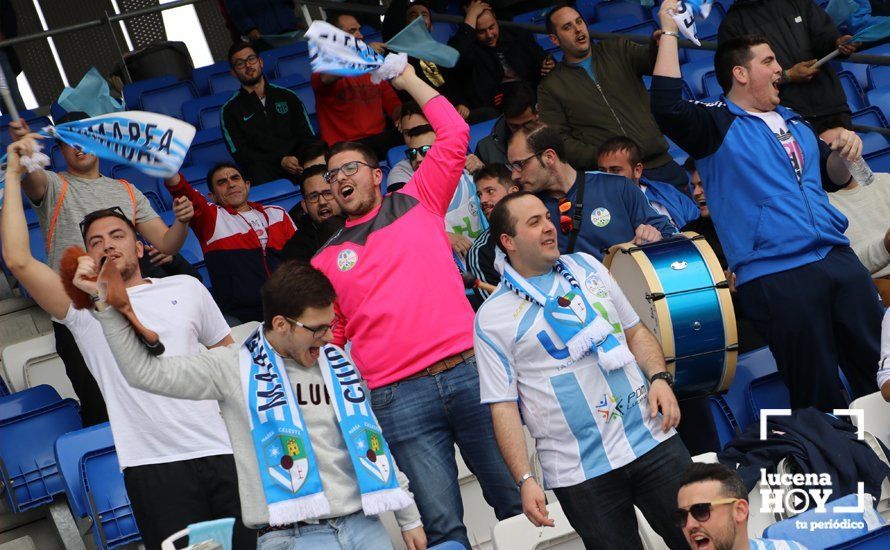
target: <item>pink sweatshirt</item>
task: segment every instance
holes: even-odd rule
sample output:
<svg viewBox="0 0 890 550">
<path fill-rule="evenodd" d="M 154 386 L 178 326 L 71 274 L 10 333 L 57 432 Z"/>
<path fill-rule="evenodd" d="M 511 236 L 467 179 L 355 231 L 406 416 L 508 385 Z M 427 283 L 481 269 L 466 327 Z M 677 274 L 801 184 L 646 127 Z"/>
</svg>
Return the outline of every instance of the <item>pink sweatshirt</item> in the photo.
<svg viewBox="0 0 890 550">
<path fill-rule="evenodd" d="M 423 110 L 436 134 L 435 143 L 410 181 L 400 190 L 384 197 L 382 204 L 361 218 L 347 221 L 344 229 L 313 258 L 312 263 L 331 280 L 338 296 L 336 305 L 338 325 L 334 342 L 341 346 L 349 339 L 352 343 L 351 356 L 371 389 L 397 382 L 445 358 L 473 348 L 473 312 L 465 296 L 463 284 L 444 230 L 443 220 L 465 164 L 469 127 L 446 98 L 438 95 L 426 104 Z"/>
</svg>

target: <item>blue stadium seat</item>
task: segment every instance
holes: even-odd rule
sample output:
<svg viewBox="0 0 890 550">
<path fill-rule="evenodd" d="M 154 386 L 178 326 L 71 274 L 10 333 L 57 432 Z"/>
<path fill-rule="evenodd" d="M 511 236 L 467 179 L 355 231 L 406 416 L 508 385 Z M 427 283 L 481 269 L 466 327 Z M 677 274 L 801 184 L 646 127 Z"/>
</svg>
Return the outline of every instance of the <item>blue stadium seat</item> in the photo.
<svg viewBox="0 0 890 550">
<path fill-rule="evenodd" d="M 296 93 L 306 108 L 307 112 L 311 115 L 316 113 L 315 96 L 310 83 L 304 81 L 301 76 L 297 75 L 291 75 L 293 76 L 280 78 L 270 82 L 274 85 L 290 89 Z"/>
<path fill-rule="evenodd" d="M 50 156 L 52 169 L 57 172 L 65 170 L 67 166 L 67 164 L 62 154 L 61 149 L 58 143 L 53 141 L 49 144 L 49 151 L 47 154 Z"/>
<path fill-rule="evenodd" d="M 193 125 L 200 130 L 205 129 L 220 127 L 220 112 L 223 105 L 234 95 L 231 91 L 198 98 L 185 102 L 182 106 L 183 119 Z"/>
<path fill-rule="evenodd" d="M 890 173 L 890 148 L 879 151 L 863 156 L 869 165 L 873 172 Z"/>
<path fill-rule="evenodd" d="M 879 108 L 887 119 L 890 120 L 890 88 L 881 88 L 868 91 L 867 96 L 868 104 Z M 860 109 L 852 109 L 856 111 Z"/>
<path fill-rule="evenodd" d="M 55 443 L 55 455 L 65 488 L 69 506 L 75 518 L 85 518 L 89 513 L 89 506 L 85 495 L 82 478 L 80 471 L 81 461 L 85 454 L 98 450 L 113 447 L 114 443 L 109 422 L 100 424 L 65 434 L 58 438 Z"/>
<path fill-rule="evenodd" d="M 264 71 L 268 79 L 274 78 L 275 69 L 279 58 L 299 54 L 307 54 L 308 50 L 308 42 L 303 41 L 299 41 L 291 44 L 262 52 L 260 55 L 264 65 Z"/>
<path fill-rule="evenodd" d="M 650 12 L 638 3 L 628 2 L 621 0 L 615 0 L 607 2 L 602 2 L 596 5 L 596 14 L 599 21 L 604 21 L 613 20 L 620 17 L 632 17 L 639 22 L 650 20 L 652 19 Z"/>
<path fill-rule="evenodd" d="M 855 539 L 832 547 L 833 550 L 886 550 L 890 545 L 890 525 L 885 525 Z"/>
<path fill-rule="evenodd" d="M 142 110 L 154 112 L 178 118 L 182 118 L 182 105 L 198 96 L 193 84 L 187 80 L 166 86 L 145 91 L 141 94 L 140 101 L 140 109 Z"/>
<path fill-rule="evenodd" d="M 653 21 L 644 21 L 615 30 L 618 32 L 630 35 L 636 35 L 651 36 L 656 31 L 661 28 Z"/>
<path fill-rule="evenodd" d="M 860 53 L 872 55 L 890 55 L 890 43 L 886 43 L 880 45 L 869 48 L 860 52 Z"/>
<path fill-rule="evenodd" d="M 890 129 L 890 123 L 878 107 L 871 106 L 852 114 L 852 121 L 854 125 L 881 127 Z"/>
<path fill-rule="evenodd" d="M 707 19 L 696 19 L 696 36 L 701 40 L 712 40 L 716 42 L 720 21 L 710 15 Z"/>
<path fill-rule="evenodd" d="M 192 187 L 197 189 L 198 186 L 203 186 L 204 190 L 201 191 L 206 195 L 207 181 L 206 179 L 207 171 L 211 168 L 204 164 L 200 164 L 181 168 L 180 172 Z"/>
<path fill-rule="evenodd" d="M 209 91 L 211 94 L 226 93 L 232 93 L 240 88 L 240 82 L 230 74 L 217 74 L 211 76 L 209 80 Z"/>
<path fill-rule="evenodd" d="M 685 53 L 685 63 L 695 62 L 707 60 L 713 69 L 714 56 L 715 52 L 712 50 L 688 48 L 680 48 L 681 56 L 681 63 L 684 63 L 683 57 Z"/>
<path fill-rule="evenodd" d="M 123 93 L 127 108 L 131 110 L 140 108 L 140 99 L 142 94 L 147 91 L 176 84 L 179 82 L 175 77 L 169 76 L 164 76 L 138 81 L 124 86 Z"/>
<path fill-rule="evenodd" d="M 703 90 L 706 97 L 715 97 L 723 94 L 723 89 L 718 83 L 715 71 L 708 71 L 703 77 Z"/>
<path fill-rule="evenodd" d="M 401 145 L 392 148 L 388 151 L 387 156 L 387 161 L 390 167 L 394 167 L 398 162 L 405 159 L 405 152 L 407 149 L 407 145 Z M 470 149 L 475 150 L 474 147 Z"/>
<path fill-rule="evenodd" d="M 748 402 L 749 409 L 752 414 L 754 419 L 760 418 L 760 412 L 764 409 L 782 409 L 791 407 L 790 400 L 790 393 L 781 376 L 778 372 L 762 376 L 751 381 L 746 393 Z"/>
<path fill-rule="evenodd" d="M 117 179 L 122 179 L 130 183 L 142 192 L 150 202 L 157 213 L 168 210 L 172 205 L 169 196 L 163 188 L 164 184 L 160 178 L 152 177 L 141 172 L 134 167 L 123 165 L 118 165 L 113 169 L 111 177 Z"/>
<path fill-rule="evenodd" d="M 524 13 L 517 15 L 512 20 L 517 23 L 522 23 L 538 25 L 546 25 L 545 19 L 549 9 L 549 8 Z"/>
<path fill-rule="evenodd" d="M 470 137 L 468 146 L 470 151 L 475 151 L 477 145 L 480 140 L 488 136 L 491 132 L 497 120 L 498 119 L 492 119 L 490 120 L 477 123 L 470 126 Z"/>
<path fill-rule="evenodd" d="M 196 166 L 200 165 L 208 169 L 212 166 L 222 162 L 233 162 L 219 127 L 198 131 L 192 143 L 189 153 L 190 164 Z"/>
<path fill-rule="evenodd" d="M 550 35 L 538 33 L 532 35 L 539 46 L 546 51 L 554 48 L 554 45 L 550 39 Z"/>
<path fill-rule="evenodd" d="M 53 496 L 65 491 L 53 450 L 54 441 L 63 434 L 81 428 L 78 403 L 72 399 L 65 399 L 36 407 L 22 414 L 0 418 L 0 477 L 3 483 L 7 502 L 12 511 L 17 513 L 49 503 L 53 500 Z M 21 399 L 15 394 L 0 398 L 0 410 L 8 400 Z M 34 389 L 26 389 L 17 393 L 30 392 Z"/>
<path fill-rule="evenodd" d="M 886 137 L 879 133 L 875 132 L 869 132 L 865 133 L 858 133 L 863 142 L 863 155 L 869 155 L 883 150 L 890 147 L 890 141 L 888 141 Z"/>
<path fill-rule="evenodd" d="M 748 387 L 752 381 L 778 371 L 775 361 L 767 346 L 739 356 L 734 379 L 727 392 L 722 396 L 738 424 L 739 429 L 743 430 L 751 423 L 757 419 L 750 409 L 747 394 Z"/>
<path fill-rule="evenodd" d="M 598 17 L 597 10 L 597 5 L 600 3 L 599 0 L 578 0 L 575 4 L 576 9 L 588 24 L 596 21 Z"/>
<path fill-rule="evenodd" d="M 669 145 L 669 153 L 676 162 L 682 166 L 685 162 L 689 155 L 676 144 L 669 138 L 665 137 Z"/>
<path fill-rule="evenodd" d="M 868 66 L 864 64 L 847 62 L 842 61 L 840 62 L 833 62 L 832 65 L 834 65 L 837 72 L 846 71 L 854 75 L 863 90 L 867 90 L 873 87 L 869 82 L 868 73 Z"/>
<path fill-rule="evenodd" d="M 703 87 L 703 79 L 707 73 L 713 71 L 713 62 L 705 60 L 693 61 L 681 66 L 683 80 L 687 83 L 695 98 L 701 98 L 706 97 Z"/>
<path fill-rule="evenodd" d="M 123 477 L 114 447 L 85 454 L 83 459 L 81 472 L 92 524 L 92 532 L 95 543 L 102 550 L 115 548 L 141 540 L 140 536 L 126 491 Z"/>
<path fill-rule="evenodd" d="M 29 228 L 29 240 L 31 255 L 37 260 L 44 263 L 47 263 L 48 257 L 45 245 L 45 238 L 39 226 L 37 227 Z"/>
<path fill-rule="evenodd" d="M 302 77 L 304 82 L 309 82 L 312 74 L 308 53 L 301 53 L 288 56 L 284 56 L 278 59 L 276 70 L 277 77 L 281 77 L 298 76 Z"/>
<path fill-rule="evenodd" d="M 589 32 L 608 32 L 613 33 L 618 32 L 622 29 L 633 26 L 644 21 L 644 20 L 633 16 L 624 15 L 613 18 L 599 21 L 588 25 Z M 623 3 L 619 0 L 619 3 Z"/>
<path fill-rule="evenodd" d="M 179 254 L 192 265 L 196 267 L 204 265 L 204 258 L 202 249 L 199 241 L 192 231 L 189 231 L 182 248 L 180 249 Z M 166 211 L 159 214 L 164 223 L 169 226 L 174 222 L 175 218 L 172 211 Z M 205 284 L 210 280 L 205 279 Z"/>
<path fill-rule="evenodd" d="M 251 188 L 250 195 L 251 200 L 263 204 L 277 204 L 277 202 L 300 194 L 300 189 L 289 180 L 285 179 L 279 179 L 255 186 Z"/>
<path fill-rule="evenodd" d="M 210 78 L 215 75 L 226 74 L 230 75 L 231 67 L 227 61 L 222 61 L 202 67 L 194 69 L 192 79 L 199 94 L 204 95 L 211 93 L 210 82 Z"/>
<path fill-rule="evenodd" d="M 36 132 L 43 128 L 52 124 L 49 118 L 37 115 L 34 111 L 24 110 L 19 113 L 21 119 L 25 120 L 32 132 Z M 2 147 L 2 153 L 5 154 L 6 149 L 12 140 L 9 134 L 9 124 L 12 118 L 6 115 L 0 116 L 0 147 Z"/>
<path fill-rule="evenodd" d="M 869 66 L 866 70 L 868 81 L 868 90 L 885 87 L 890 88 L 890 66 Z"/>
<path fill-rule="evenodd" d="M 709 396 L 709 403 L 715 428 L 717 433 L 720 449 L 724 448 L 731 440 L 735 438 L 739 431 L 738 423 L 724 397 L 719 395 Z"/>
<path fill-rule="evenodd" d="M 42 384 L 31 388 L 27 388 L 17 392 L 10 394 L 8 398 L 0 399 L 0 421 L 11 418 L 17 417 L 25 414 L 30 411 L 52 404 L 60 402 L 62 399 L 56 390 L 51 386 L 46 384 Z"/>
<path fill-rule="evenodd" d="M 842 71 L 838 75 L 847 99 L 847 103 L 854 112 L 862 109 L 867 106 L 864 99 L 864 94 L 854 75 L 850 73 Z"/>
</svg>

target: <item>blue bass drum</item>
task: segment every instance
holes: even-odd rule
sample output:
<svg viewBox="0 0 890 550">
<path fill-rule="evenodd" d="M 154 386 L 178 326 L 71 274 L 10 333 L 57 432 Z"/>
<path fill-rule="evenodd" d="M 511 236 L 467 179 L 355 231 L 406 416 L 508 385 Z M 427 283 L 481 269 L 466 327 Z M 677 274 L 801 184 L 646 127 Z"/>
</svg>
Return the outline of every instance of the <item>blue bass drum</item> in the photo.
<svg viewBox="0 0 890 550">
<path fill-rule="evenodd" d="M 673 238 L 646 245 L 622 244 L 613 246 L 604 262 L 641 319 L 661 343 L 668 368 L 673 373 L 675 381 L 674 391 L 679 397 L 692 397 L 727 391 L 734 376 L 738 351 L 736 320 L 726 277 L 712 249 L 701 236 L 693 232 L 686 232 Z"/>
</svg>

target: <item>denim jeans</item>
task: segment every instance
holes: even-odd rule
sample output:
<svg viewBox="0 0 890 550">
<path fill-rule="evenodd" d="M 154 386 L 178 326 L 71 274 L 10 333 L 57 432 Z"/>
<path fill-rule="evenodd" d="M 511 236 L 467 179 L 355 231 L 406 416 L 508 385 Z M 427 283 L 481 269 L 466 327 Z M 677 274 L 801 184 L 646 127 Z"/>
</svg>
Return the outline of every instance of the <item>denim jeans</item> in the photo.
<svg viewBox="0 0 890 550">
<path fill-rule="evenodd" d="M 388 533 L 377 517 L 367 517 L 360 511 L 353 514 L 336 518 L 317 524 L 301 524 L 294 528 L 268 532 L 257 539 L 257 550 L 294 550 L 298 549 L 327 550 L 392 550 L 393 546 Z"/>
<path fill-rule="evenodd" d="M 677 496 L 681 476 L 692 461 L 688 452 L 679 436 L 674 436 L 660 444 L 650 451 L 629 464 L 574 486 L 553 489 L 571 525 L 581 537 L 587 549 L 620 550 L 628 549 L 642 550 L 643 546 L 638 535 L 638 526 L 633 505 L 638 507 L 651 526 L 671 549 L 688 549 L 688 545 L 680 529 L 673 520 L 671 512 L 677 508 Z"/>
<path fill-rule="evenodd" d="M 486 502 L 493 507 L 499 520 L 523 513 L 518 490 L 508 470 L 495 441 L 489 407 L 480 403 L 479 381 L 476 360 L 472 358 L 453 368 L 436 375 L 407 380 L 372 390 L 371 395 L 372 407 L 399 467 L 407 476 L 422 518 L 430 546 L 450 540 L 470 546 L 466 529 L 462 522 L 463 511 L 454 452 L 456 442 L 466 464 L 478 479 Z"/>
</svg>

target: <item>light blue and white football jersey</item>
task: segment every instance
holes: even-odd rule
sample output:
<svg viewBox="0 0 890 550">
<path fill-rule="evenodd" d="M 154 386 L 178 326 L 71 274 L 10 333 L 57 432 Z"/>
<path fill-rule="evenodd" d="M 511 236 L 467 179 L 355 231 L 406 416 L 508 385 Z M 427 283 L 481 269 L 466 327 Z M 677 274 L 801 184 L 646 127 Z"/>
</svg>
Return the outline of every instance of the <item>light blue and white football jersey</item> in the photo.
<svg viewBox="0 0 890 550">
<path fill-rule="evenodd" d="M 608 373 L 600 369 L 595 352 L 573 363 L 568 350 L 543 317 L 543 308 L 519 297 L 502 283 L 478 311 L 475 323 L 474 344 L 479 372 L 482 404 L 519 400 L 523 418 L 536 443 L 537 452 L 543 469 L 545 486 L 551 488 L 573 486 L 630 463 L 676 433 L 673 429 L 663 433 L 660 415 L 651 420 L 648 398 L 648 381 L 636 363 Z M 605 267 L 589 254 L 577 253 L 561 256 L 579 284 L 591 306 L 613 326 L 613 334 L 626 345 L 624 331 L 641 321 Z M 571 289 L 565 278 L 553 272 L 529 280 L 546 294 L 564 293 Z"/>
<path fill-rule="evenodd" d="M 749 540 L 749 550 L 807 550 L 807 547 L 797 542 L 788 540 L 774 540 L 768 539 L 757 538 Z"/>
</svg>

